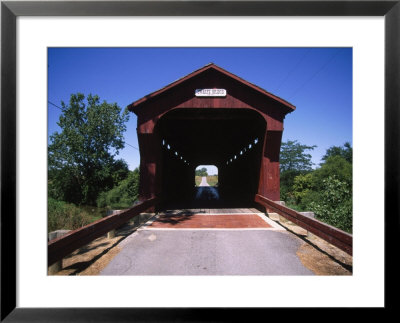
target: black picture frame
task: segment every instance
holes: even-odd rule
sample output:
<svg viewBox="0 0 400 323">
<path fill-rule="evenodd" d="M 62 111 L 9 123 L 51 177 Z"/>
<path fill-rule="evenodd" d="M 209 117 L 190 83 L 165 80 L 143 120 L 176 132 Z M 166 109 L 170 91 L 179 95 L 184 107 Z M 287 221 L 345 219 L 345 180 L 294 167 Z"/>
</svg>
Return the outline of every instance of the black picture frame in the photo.
<svg viewBox="0 0 400 323">
<path fill-rule="evenodd" d="M 10 322 L 83 322 L 90 321 L 103 322 L 152 321 L 156 322 L 167 321 L 237 321 L 244 311 L 251 311 L 250 316 L 255 318 L 259 315 L 264 315 L 263 309 L 193 308 L 16 308 L 16 273 L 16 184 L 16 80 L 16 19 L 20 16 L 383 16 L 385 20 L 385 176 L 385 309 L 393 309 L 396 305 L 391 292 L 398 284 L 398 278 L 390 272 L 395 267 L 394 260 L 398 252 L 396 243 L 391 243 L 391 238 L 399 235 L 399 180 L 400 148 L 399 144 L 400 76 L 400 0 L 362 1 L 272 1 L 258 1 L 64 1 L 1 1 L 1 8 L 1 321 Z"/>
</svg>

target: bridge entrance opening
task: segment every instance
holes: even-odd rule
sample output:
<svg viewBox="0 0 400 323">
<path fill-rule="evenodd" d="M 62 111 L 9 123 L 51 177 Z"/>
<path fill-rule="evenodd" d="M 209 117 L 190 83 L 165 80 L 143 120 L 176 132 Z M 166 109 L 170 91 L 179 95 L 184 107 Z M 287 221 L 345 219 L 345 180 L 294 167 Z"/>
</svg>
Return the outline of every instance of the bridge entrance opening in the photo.
<svg viewBox="0 0 400 323">
<path fill-rule="evenodd" d="M 265 120 L 255 111 L 247 109 L 206 109 L 178 109 L 167 113 L 158 121 L 157 130 L 163 148 L 161 156 L 162 168 L 162 190 L 169 204 L 178 205 L 182 207 L 198 206 L 203 207 L 235 207 L 248 207 L 252 205 L 258 188 L 262 149 L 262 143 L 266 126 Z M 196 187 L 196 166 L 213 164 L 218 170 L 218 187 L 211 189 L 200 189 L 200 191 L 205 192 L 208 198 L 199 199 L 199 191 Z M 199 176 L 199 182 L 203 176 Z M 215 178 L 209 177 L 209 181 Z M 207 173 L 205 177 L 207 181 Z"/>
<path fill-rule="evenodd" d="M 209 186 L 214 187 L 218 187 L 218 168 L 214 165 L 200 165 L 196 167 L 195 172 L 195 186 L 198 187 Z"/>
<path fill-rule="evenodd" d="M 194 204 L 214 204 L 220 202 L 220 197 L 218 185 L 218 168 L 213 165 L 198 165 L 195 171 L 195 185 Z"/>
</svg>

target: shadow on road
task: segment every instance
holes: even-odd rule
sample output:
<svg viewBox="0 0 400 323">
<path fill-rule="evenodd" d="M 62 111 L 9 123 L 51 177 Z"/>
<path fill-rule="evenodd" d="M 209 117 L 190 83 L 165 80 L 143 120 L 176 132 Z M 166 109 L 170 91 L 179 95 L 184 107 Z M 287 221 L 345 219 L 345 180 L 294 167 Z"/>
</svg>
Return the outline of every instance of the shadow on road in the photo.
<svg viewBox="0 0 400 323">
<path fill-rule="evenodd" d="M 115 234 L 115 238 L 109 240 L 106 235 L 101 237 L 97 239 L 85 246 L 77 250 L 68 256 L 64 258 L 65 263 L 71 263 L 63 268 L 63 272 L 69 272 L 65 275 L 76 275 L 80 273 L 85 270 L 93 264 L 104 255 L 106 254 L 113 248 L 119 244 L 127 237 L 131 234 L 137 229 L 137 225 L 130 221 L 117 229 Z"/>
<path fill-rule="evenodd" d="M 203 213 L 200 211 L 201 212 L 196 212 L 189 210 L 181 210 L 177 212 L 173 210 L 168 210 L 163 212 L 164 214 L 160 215 L 158 219 L 157 218 L 157 222 L 174 225 L 178 224 L 185 221 L 189 219 L 195 214 Z"/>
</svg>

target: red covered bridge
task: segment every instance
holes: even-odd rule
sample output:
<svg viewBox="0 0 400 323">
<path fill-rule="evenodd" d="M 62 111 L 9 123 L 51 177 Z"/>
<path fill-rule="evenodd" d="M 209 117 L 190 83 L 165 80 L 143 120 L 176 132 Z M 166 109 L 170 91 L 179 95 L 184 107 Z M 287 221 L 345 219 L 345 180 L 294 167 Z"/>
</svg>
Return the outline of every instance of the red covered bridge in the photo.
<svg viewBox="0 0 400 323">
<path fill-rule="evenodd" d="M 143 201 L 156 196 L 166 201 L 189 202 L 193 190 L 196 166 L 206 164 L 217 165 L 219 173 L 219 190 L 224 201 L 237 201 L 239 195 L 243 202 L 253 202 L 256 193 L 275 201 L 280 199 L 279 155 L 285 115 L 293 111 L 295 107 L 286 101 L 235 75 L 211 63 L 157 91 L 150 94 L 128 106 L 138 117 L 137 129 L 141 160 L 140 165 L 140 200 Z"/>
</svg>

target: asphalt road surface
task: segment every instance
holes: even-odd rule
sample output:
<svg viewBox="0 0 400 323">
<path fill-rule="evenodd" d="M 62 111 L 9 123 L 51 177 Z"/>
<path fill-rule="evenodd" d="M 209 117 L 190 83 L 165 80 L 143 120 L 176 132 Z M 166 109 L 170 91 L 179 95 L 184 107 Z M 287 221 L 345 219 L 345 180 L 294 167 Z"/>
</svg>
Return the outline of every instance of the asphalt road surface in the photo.
<svg viewBox="0 0 400 323">
<path fill-rule="evenodd" d="M 203 176 L 201 180 L 201 183 L 199 185 L 200 187 L 209 186 L 209 184 L 207 182 L 207 178 Z"/>
<path fill-rule="evenodd" d="M 228 229 L 223 228 L 215 229 L 203 229 L 153 228 L 148 226 L 144 226 L 124 240 L 119 246 L 121 250 L 100 273 L 100 275 L 314 275 L 312 271 L 303 266 L 296 253 L 302 243 L 300 239 L 286 231 L 275 228 L 255 229 L 244 228 Z M 213 202 L 218 201 L 219 197 L 217 188 L 209 186 L 206 177 L 202 177 L 202 181 L 197 189 L 196 200 L 201 201 Z"/>
<path fill-rule="evenodd" d="M 312 271 L 303 266 L 296 253 L 300 245 L 301 241 L 290 233 L 272 230 L 218 229 L 213 230 L 201 229 L 166 229 L 158 230 L 145 228 L 137 231 L 126 239 L 120 244 L 121 250 L 102 271 L 100 275 L 315 275 Z"/>
</svg>

